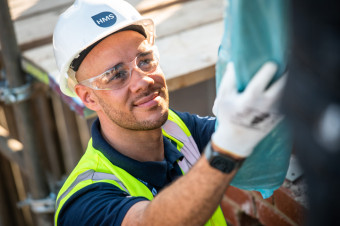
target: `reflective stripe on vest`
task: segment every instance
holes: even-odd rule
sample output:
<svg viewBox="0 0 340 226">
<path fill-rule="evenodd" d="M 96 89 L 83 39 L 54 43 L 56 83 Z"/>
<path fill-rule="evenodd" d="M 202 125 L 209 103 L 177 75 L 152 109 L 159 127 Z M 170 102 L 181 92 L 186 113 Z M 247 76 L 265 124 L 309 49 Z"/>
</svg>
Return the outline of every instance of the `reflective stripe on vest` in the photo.
<svg viewBox="0 0 340 226">
<path fill-rule="evenodd" d="M 180 151 L 184 156 L 184 157 L 181 162 L 180 160 L 178 163 L 180 167 L 184 173 L 187 173 L 189 170 L 197 161 L 200 157 L 200 153 L 196 144 L 189 131 L 189 134 L 185 133 L 183 129 L 182 129 L 173 121 L 169 120 L 163 125 L 162 130 L 163 128 L 163 134 L 167 137 L 173 140 L 176 139 L 175 142 L 176 142 L 178 146 L 183 146 L 178 148 Z M 178 142 L 178 141 L 182 143 L 182 145 Z"/>
<path fill-rule="evenodd" d="M 115 175 L 106 173 L 98 172 L 96 172 L 92 169 L 90 169 L 81 174 L 79 174 L 74 182 L 69 186 L 65 192 L 60 195 L 56 202 L 56 209 L 58 209 L 60 203 L 60 199 L 61 200 L 67 196 L 76 185 L 83 181 L 88 180 L 96 181 L 105 180 L 113 180 L 117 182 L 123 189 L 125 192 L 129 193 L 128 191 L 123 184 Z"/>
<path fill-rule="evenodd" d="M 124 170 L 114 165 L 99 151 L 93 148 L 91 138 L 86 152 L 63 186 L 59 193 L 57 198 L 55 218 L 55 225 L 57 225 L 58 217 L 60 211 L 64 203 L 76 192 L 90 184 L 97 182 L 105 182 L 112 183 L 128 193 L 132 196 L 143 196 L 152 201 L 153 196 L 150 190 L 143 184 Z M 163 135 L 176 142 L 178 151 L 181 151 L 184 156 L 183 160 L 178 162 L 179 165 L 183 173 L 186 173 L 191 167 L 200 157 L 200 153 L 196 144 L 184 122 L 173 111 L 169 110 L 169 116 L 167 121 L 162 128 L 163 130 Z M 219 206 L 210 220 L 204 225 L 217 225 L 221 226 L 226 225 L 225 219 Z M 84 168 L 89 170 L 84 171 Z"/>
</svg>

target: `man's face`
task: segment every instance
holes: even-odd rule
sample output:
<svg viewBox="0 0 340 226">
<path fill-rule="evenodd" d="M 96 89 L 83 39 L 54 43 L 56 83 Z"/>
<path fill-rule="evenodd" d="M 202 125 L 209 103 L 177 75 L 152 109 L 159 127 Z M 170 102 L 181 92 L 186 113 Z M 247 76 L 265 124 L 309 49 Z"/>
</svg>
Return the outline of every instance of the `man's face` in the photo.
<svg viewBox="0 0 340 226">
<path fill-rule="evenodd" d="M 169 103 L 168 92 L 164 75 L 159 67 L 156 71 L 149 75 L 132 68 L 130 80 L 127 85 L 119 89 L 111 90 L 94 90 L 88 87 L 81 85 L 76 85 L 76 91 L 78 95 L 89 108 L 96 111 L 99 117 L 105 117 L 118 126 L 126 129 L 135 130 L 149 130 L 159 128 L 167 120 Z M 145 40 L 144 36 L 134 31 L 123 31 L 110 36 L 105 39 L 95 46 L 85 58 L 79 68 L 77 75 L 78 81 L 82 81 L 100 74 L 118 64 L 131 62 L 139 54 L 148 50 L 150 46 Z"/>
</svg>

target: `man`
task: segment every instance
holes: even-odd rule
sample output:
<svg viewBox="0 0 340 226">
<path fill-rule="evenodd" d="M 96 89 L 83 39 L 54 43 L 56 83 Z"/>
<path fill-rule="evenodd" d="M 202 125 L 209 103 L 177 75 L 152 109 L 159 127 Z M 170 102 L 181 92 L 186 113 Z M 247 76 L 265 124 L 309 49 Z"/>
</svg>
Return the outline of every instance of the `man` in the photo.
<svg viewBox="0 0 340 226">
<path fill-rule="evenodd" d="M 57 198 L 55 220 L 55 225 L 226 225 L 222 212 L 218 206 L 228 185 L 245 158 L 250 155 L 254 147 L 280 120 L 271 113 L 282 87 L 282 81 L 264 91 L 276 70 L 275 64 L 269 63 L 264 66 L 242 94 L 236 92 L 233 65 L 229 64 L 220 94 L 215 102 L 214 111 L 219 120 L 218 130 L 214 132 L 215 120 L 211 118 L 202 118 L 186 113 L 176 112 L 168 109 L 169 101 L 165 77 L 159 66 L 157 49 L 154 43 L 154 26 L 152 20 L 143 18 L 132 6 L 121 0 L 110 1 L 104 0 L 78 0 L 60 17 L 53 36 L 55 54 L 60 73 L 60 88 L 66 95 L 79 97 L 88 108 L 96 111 L 98 118 L 94 123 L 92 129 L 92 136 L 86 152 L 61 189 Z M 267 115 L 259 118 L 254 109 L 253 103 Z M 199 157 L 205 148 L 205 158 Z"/>
</svg>

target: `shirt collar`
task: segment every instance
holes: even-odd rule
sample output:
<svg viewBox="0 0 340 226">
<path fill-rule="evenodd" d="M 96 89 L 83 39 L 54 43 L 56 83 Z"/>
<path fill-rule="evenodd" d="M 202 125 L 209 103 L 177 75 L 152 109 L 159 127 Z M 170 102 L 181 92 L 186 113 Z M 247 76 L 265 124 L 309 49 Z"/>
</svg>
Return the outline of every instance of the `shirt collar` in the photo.
<svg viewBox="0 0 340 226">
<path fill-rule="evenodd" d="M 141 162 L 128 157 L 122 154 L 116 150 L 105 140 L 101 134 L 100 130 L 100 126 L 99 119 L 96 119 L 92 126 L 91 132 L 92 134 L 92 141 L 93 147 L 103 153 L 106 158 L 114 165 L 119 167 L 123 169 L 135 177 L 146 182 L 158 187 L 163 187 L 167 182 L 167 175 L 168 165 L 173 164 L 178 160 L 184 157 L 182 153 L 178 151 L 175 145 L 171 143 L 169 139 L 163 136 L 164 150 L 165 159 L 163 161 L 159 161 Z"/>
</svg>

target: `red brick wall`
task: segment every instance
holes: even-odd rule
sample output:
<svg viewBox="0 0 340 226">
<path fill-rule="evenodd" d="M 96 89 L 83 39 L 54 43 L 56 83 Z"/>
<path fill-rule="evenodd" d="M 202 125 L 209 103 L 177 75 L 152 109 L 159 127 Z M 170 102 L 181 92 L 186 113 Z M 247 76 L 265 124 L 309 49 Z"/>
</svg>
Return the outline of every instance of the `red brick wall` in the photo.
<svg viewBox="0 0 340 226">
<path fill-rule="evenodd" d="M 286 180 L 283 185 L 277 190 L 274 193 L 269 199 L 263 199 L 259 192 L 242 190 L 232 186 L 229 187 L 225 194 L 221 204 L 222 209 L 229 226 L 253 226 L 257 225 L 280 226 L 303 225 L 304 219 L 304 213 L 306 209 L 306 201 L 305 197 L 306 191 L 306 187 L 302 180 L 293 183 Z"/>
</svg>

